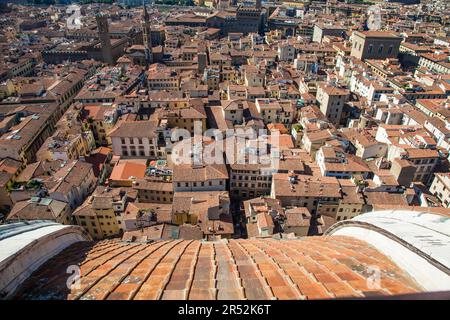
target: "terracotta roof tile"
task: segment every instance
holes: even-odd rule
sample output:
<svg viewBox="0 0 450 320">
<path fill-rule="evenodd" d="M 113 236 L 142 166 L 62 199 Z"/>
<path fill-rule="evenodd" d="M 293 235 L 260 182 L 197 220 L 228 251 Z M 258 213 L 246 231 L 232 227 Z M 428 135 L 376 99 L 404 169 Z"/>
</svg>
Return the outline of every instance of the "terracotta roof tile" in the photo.
<svg viewBox="0 0 450 320">
<path fill-rule="evenodd" d="M 108 240 L 96 243 L 88 242 L 74 244 L 50 260 L 30 277 L 19 292 L 18 297 L 28 299 L 50 298 L 61 299 L 192 299 L 200 300 L 217 299 L 324 299 L 340 297 L 357 297 L 411 293 L 420 290 L 414 281 L 390 260 L 365 242 L 344 236 L 313 237 L 300 240 L 244 239 L 213 242 L 175 240 L 136 244 Z M 81 269 L 81 287 L 70 290 L 66 288 L 67 274 L 67 265 L 78 264 Z M 371 274 L 368 268 L 376 266 L 381 270 L 380 288 L 372 288 L 367 280 Z"/>
</svg>

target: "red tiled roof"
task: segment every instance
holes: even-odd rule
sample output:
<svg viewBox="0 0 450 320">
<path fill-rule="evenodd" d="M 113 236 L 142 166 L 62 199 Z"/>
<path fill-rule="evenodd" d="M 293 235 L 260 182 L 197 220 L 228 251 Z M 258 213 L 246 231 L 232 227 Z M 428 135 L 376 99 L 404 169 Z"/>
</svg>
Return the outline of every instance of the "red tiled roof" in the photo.
<svg viewBox="0 0 450 320">
<path fill-rule="evenodd" d="M 344 297 L 361 297 L 375 295 L 391 295 L 411 293 L 421 290 L 411 278 L 388 258 L 363 241 L 343 236 L 313 237 L 300 240 L 246 239 L 212 242 L 181 240 L 158 241 L 153 243 L 128 243 L 112 240 L 97 242 L 76 243 L 48 261 L 24 283 L 16 298 L 26 299 L 144 299 L 314 299 Z M 81 285 L 68 291 L 66 284 L 68 265 L 79 264 L 81 269 Z M 367 280 L 373 267 L 381 271 L 379 288 L 372 288 Z"/>
<path fill-rule="evenodd" d="M 111 173 L 110 180 L 114 181 L 129 180 L 131 176 L 139 179 L 145 178 L 145 173 L 147 166 L 143 163 L 137 163 L 130 161 L 122 161 L 116 165 Z"/>
</svg>

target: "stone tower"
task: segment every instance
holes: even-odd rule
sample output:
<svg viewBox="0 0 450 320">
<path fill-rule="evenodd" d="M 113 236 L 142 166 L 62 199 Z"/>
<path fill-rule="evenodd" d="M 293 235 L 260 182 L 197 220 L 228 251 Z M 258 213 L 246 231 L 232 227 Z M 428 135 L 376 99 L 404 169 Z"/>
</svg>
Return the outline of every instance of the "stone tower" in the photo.
<svg viewBox="0 0 450 320">
<path fill-rule="evenodd" d="M 207 56 L 205 52 L 199 52 L 197 56 L 198 58 L 198 72 L 201 74 L 203 74 L 207 64 Z"/>
<path fill-rule="evenodd" d="M 103 61 L 109 64 L 114 64 L 114 58 L 113 60 L 111 41 L 109 33 L 108 19 L 106 15 L 100 14 L 99 13 L 96 17 L 98 32 L 98 34 L 101 44 L 102 55 Z"/>
<path fill-rule="evenodd" d="M 152 49 L 151 30 L 149 15 L 145 5 L 145 1 L 144 0 L 143 6 L 143 10 L 141 22 L 142 26 L 143 43 L 145 52 L 147 65 L 151 64 L 153 61 Z"/>
</svg>

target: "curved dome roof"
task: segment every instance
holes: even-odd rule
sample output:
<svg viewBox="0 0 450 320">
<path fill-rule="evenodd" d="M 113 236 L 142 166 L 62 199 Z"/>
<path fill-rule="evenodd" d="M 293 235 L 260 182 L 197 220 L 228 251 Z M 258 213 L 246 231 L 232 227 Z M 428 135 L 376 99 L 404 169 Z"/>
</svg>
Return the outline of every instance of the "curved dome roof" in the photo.
<svg viewBox="0 0 450 320">
<path fill-rule="evenodd" d="M 330 235 L 344 235 L 363 240 L 367 243 L 374 246 L 381 252 L 390 258 L 407 272 L 427 290 L 449 290 L 450 286 L 450 215 L 437 214 L 424 211 L 394 210 L 383 210 L 360 215 L 350 220 L 342 221 L 332 226 L 325 234 Z"/>
<path fill-rule="evenodd" d="M 35 299 L 49 298 L 56 299 L 308 299 L 344 297 L 358 297 L 412 293 L 421 291 L 421 287 L 388 258 L 364 242 L 350 237 L 337 236 L 333 237 L 312 237 L 299 240 L 279 240 L 271 239 L 207 242 L 182 240 L 162 241 L 148 244 L 125 243 L 116 241 L 76 244 L 52 259 L 27 282 L 16 298 Z M 69 290 L 66 285 L 66 270 L 70 264 L 81 264 L 81 280 L 79 288 Z M 380 270 L 380 280 L 379 287 L 367 280 L 375 269 Z"/>
<path fill-rule="evenodd" d="M 72 244 L 91 240 L 90 236 L 82 229 L 76 226 L 64 225 L 48 221 L 34 221 L 30 222 L 23 222 L 6 225 L 0 225 L 0 299 L 10 297 L 16 289 L 26 279 L 46 261 Z"/>
<path fill-rule="evenodd" d="M 332 227 L 326 236 L 291 239 L 243 239 L 214 241 L 182 240 L 158 241 L 151 243 L 132 243 L 116 240 L 76 242 L 52 257 L 26 280 L 14 295 L 16 299 L 252 299 L 321 299 L 326 298 L 389 296 L 441 290 L 450 291 L 448 255 L 448 217 L 425 213 L 401 211 L 385 211 L 361 215 L 352 220 L 339 223 Z M 74 270 L 79 271 L 80 281 L 67 285 L 69 278 Z"/>
</svg>

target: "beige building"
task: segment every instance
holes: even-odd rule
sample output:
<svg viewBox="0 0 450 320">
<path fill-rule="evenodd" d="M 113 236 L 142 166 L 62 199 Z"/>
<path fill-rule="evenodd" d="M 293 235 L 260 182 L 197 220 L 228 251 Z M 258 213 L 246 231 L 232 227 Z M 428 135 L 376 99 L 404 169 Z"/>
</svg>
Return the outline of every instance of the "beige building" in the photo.
<svg viewBox="0 0 450 320">
<path fill-rule="evenodd" d="M 319 214 L 323 214 L 337 209 L 341 197 L 340 186 L 337 179 L 333 177 L 324 177 L 303 175 L 279 173 L 273 175 L 272 180 L 271 197 L 280 200 L 283 207 L 292 206 L 305 207 L 310 211 L 312 215 Z"/>
<path fill-rule="evenodd" d="M 241 199 L 247 199 L 270 194 L 271 182 L 272 177 L 270 172 L 267 167 L 260 164 L 249 164 L 251 163 L 243 164 L 234 163 L 230 165 L 230 196 Z"/>
<path fill-rule="evenodd" d="M 324 214 L 334 218 L 336 222 L 350 219 L 360 214 L 364 211 L 366 204 L 364 197 L 359 186 L 355 185 L 352 181 L 348 180 L 339 180 L 341 187 L 341 197 L 337 211 L 333 214 Z"/>
<path fill-rule="evenodd" d="M 156 65 L 156 67 L 150 69 L 148 73 L 147 82 L 149 90 L 179 90 L 180 86 L 180 77 L 175 71 L 168 68 L 162 69 L 158 69 L 159 65 Z"/>
<path fill-rule="evenodd" d="M 414 178 L 416 170 L 416 167 L 409 161 L 405 159 L 397 158 L 396 158 L 392 160 L 391 165 L 390 172 L 395 178 L 400 185 L 404 186 L 409 187 Z"/>
<path fill-rule="evenodd" d="M 167 118 L 167 124 L 169 128 L 180 128 L 184 129 L 188 131 L 194 136 L 194 130 L 198 130 L 195 126 L 199 123 L 199 128 L 202 132 L 206 131 L 206 118 L 207 120 L 206 112 L 203 105 L 197 105 L 181 108 L 171 109 L 163 112 L 158 116 L 163 121 Z"/>
<path fill-rule="evenodd" d="M 387 152 L 387 145 L 378 141 L 373 137 L 368 130 L 350 129 L 346 128 L 342 130 L 342 135 L 351 142 L 355 149 L 355 155 L 363 160 L 370 158 L 375 158 L 384 157 Z"/>
<path fill-rule="evenodd" d="M 323 39 L 325 36 L 329 36 L 342 37 L 345 33 L 346 29 L 344 27 L 337 25 L 329 25 L 322 23 L 317 23 L 314 25 L 312 41 L 315 42 L 321 43 Z"/>
<path fill-rule="evenodd" d="M 162 149 L 159 148 L 158 141 L 158 136 L 156 131 L 157 127 L 156 123 L 152 121 L 131 121 L 129 122 L 121 122 L 110 132 L 109 137 L 111 138 L 113 153 L 124 158 L 144 158 L 148 159 L 165 158 L 166 156 Z"/>
<path fill-rule="evenodd" d="M 61 224 L 72 224 L 71 210 L 69 206 L 66 202 L 56 200 L 49 198 L 32 197 L 31 199 L 17 202 L 13 207 L 6 220 L 10 222 L 14 222 L 28 220 L 47 220 L 54 221 Z"/>
<path fill-rule="evenodd" d="M 49 181 L 45 181 L 44 183 L 47 187 L 51 198 L 57 200 L 67 202 L 70 206 L 72 210 L 83 202 L 96 186 L 97 180 L 94 174 L 92 165 L 81 160 L 77 160 L 68 163 L 58 171 L 54 173 Z"/>
<path fill-rule="evenodd" d="M 83 124 L 83 130 L 86 131 L 90 130 L 93 134 L 96 144 L 99 145 L 106 146 L 111 145 L 111 140 L 109 134 L 112 130 L 114 126 L 117 121 L 117 113 L 116 109 L 113 105 L 109 103 L 104 104 L 88 105 L 83 106 L 81 113 Z"/>
<path fill-rule="evenodd" d="M 58 130 L 55 134 L 47 139 L 36 154 L 37 161 L 48 160 L 65 160 L 65 161 L 77 159 L 82 156 L 87 156 L 95 146 L 95 140 L 92 131 L 86 131 L 76 134 L 72 134 L 63 130 Z"/>
<path fill-rule="evenodd" d="M 243 117 L 244 109 L 248 108 L 248 102 L 243 99 L 237 99 L 235 100 L 227 100 L 221 101 L 222 112 L 223 114 L 224 119 L 230 121 L 234 124 L 242 124 L 244 118 Z"/>
<path fill-rule="evenodd" d="M 435 173 L 435 177 L 431 185 L 430 190 L 441 202 L 444 207 L 449 208 L 450 208 L 450 173 Z"/>
<path fill-rule="evenodd" d="M 198 165 L 188 164 L 180 164 L 173 167 L 173 187 L 175 192 L 208 191 L 223 191 L 227 190 L 228 173 L 225 164 Z"/>
<path fill-rule="evenodd" d="M 272 123 L 280 123 L 290 126 L 294 119 L 296 115 L 294 106 L 290 100 L 264 99 L 255 99 L 255 105 L 263 120 L 266 125 Z"/>
<path fill-rule="evenodd" d="M 311 214 L 307 208 L 301 207 L 290 208 L 285 210 L 284 216 L 284 220 L 282 226 L 283 233 L 292 233 L 298 237 L 303 237 L 308 236 L 310 228 L 311 222 Z"/>
<path fill-rule="evenodd" d="M 123 231 L 123 228 L 116 215 L 113 206 L 113 198 L 108 196 L 91 196 L 83 205 L 76 209 L 73 215 L 75 218 L 78 225 L 82 227 L 90 234 L 93 239 L 98 240 L 117 235 Z"/>
<path fill-rule="evenodd" d="M 206 83 L 209 91 L 219 90 L 219 85 L 221 81 L 221 72 L 219 68 L 214 67 L 210 67 L 206 69 L 205 70 L 203 77 L 204 82 Z"/>
<path fill-rule="evenodd" d="M 3 99 L 10 96 L 16 92 L 14 84 L 10 79 L 7 80 L 3 82 L 0 82 L 0 99 Z"/>
<path fill-rule="evenodd" d="M 335 139 L 335 135 L 329 130 L 318 130 L 320 131 L 307 132 L 303 135 L 302 142 L 302 148 L 308 152 L 312 160 L 314 160 L 316 156 L 317 151 L 327 142 Z"/>
<path fill-rule="evenodd" d="M 409 148 L 404 150 L 406 151 L 401 155 L 401 159 L 406 159 L 416 168 L 414 176 L 412 181 L 418 181 L 422 182 L 426 184 L 430 183 L 434 172 L 435 167 L 438 165 L 440 159 L 438 151 L 429 149 Z"/>
<path fill-rule="evenodd" d="M 174 194 L 172 181 L 157 177 L 146 177 L 148 178 L 136 180 L 133 184 L 133 189 L 138 191 L 138 198 L 139 202 L 146 203 L 158 203 L 171 204 L 173 201 L 173 194 Z"/>
<path fill-rule="evenodd" d="M 234 228 L 230 211 L 230 199 L 227 191 L 211 191 L 203 192 L 198 191 L 194 192 L 176 192 L 174 196 L 173 207 L 172 222 L 183 227 L 183 224 L 198 225 L 203 233 L 203 237 L 208 240 L 212 240 L 224 238 L 231 238 L 234 232 Z"/>
<path fill-rule="evenodd" d="M 327 118 L 331 122 L 337 126 L 341 121 L 342 113 L 344 105 L 348 100 L 350 95 L 350 91 L 346 89 L 342 89 L 337 87 L 325 85 L 319 85 L 317 91 L 316 98 L 320 106 L 321 111 Z"/>
<path fill-rule="evenodd" d="M 275 230 L 275 225 L 271 213 L 275 215 L 283 213 L 283 209 L 278 199 L 267 198 L 263 197 L 259 197 L 250 200 L 244 201 L 243 205 L 246 219 L 246 224 L 247 234 L 248 238 L 263 237 L 269 237 L 273 235 Z"/>
<path fill-rule="evenodd" d="M 0 158 L 9 158 L 26 163 L 30 163 L 35 160 L 37 152 L 44 142 L 50 136 L 55 124 L 55 113 L 57 106 L 44 104 L 36 106 L 33 105 L 25 107 L 19 112 L 24 116 L 18 117 L 18 121 L 13 122 L 12 126 L 7 126 L 0 137 Z"/>
<path fill-rule="evenodd" d="M 292 172 L 296 174 L 302 174 L 306 170 L 303 161 L 306 154 L 297 149 L 287 149 L 280 151 L 279 158 L 272 158 L 270 163 L 250 163 L 248 162 L 244 164 L 234 163 L 230 163 L 230 196 L 239 199 L 249 199 L 261 196 L 268 196 L 270 193 L 273 173 L 287 173 Z"/>
</svg>

